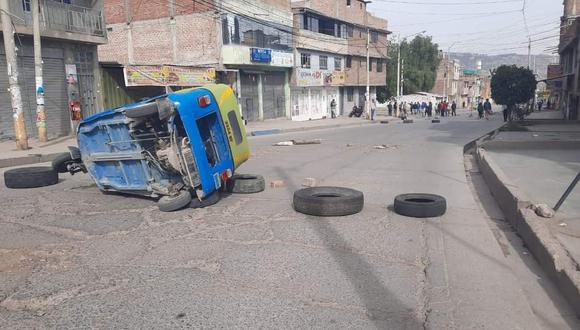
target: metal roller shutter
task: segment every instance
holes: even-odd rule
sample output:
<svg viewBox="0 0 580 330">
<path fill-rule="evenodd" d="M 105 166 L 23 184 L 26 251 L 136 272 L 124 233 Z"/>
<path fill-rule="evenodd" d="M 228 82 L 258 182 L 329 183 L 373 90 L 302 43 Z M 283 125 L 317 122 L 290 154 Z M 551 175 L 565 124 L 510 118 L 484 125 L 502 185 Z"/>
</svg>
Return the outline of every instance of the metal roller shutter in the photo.
<svg viewBox="0 0 580 330">
<path fill-rule="evenodd" d="M 50 58 L 43 58 L 43 74 L 45 88 L 46 92 L 45 97 L 45 106 L 47 126 L 47 132 L 50 137 L 66 135 L 70 133 L 70 121 L 68 113 L 67 100 L 65 81 L 64 63 L 62 59 Z M 23 110 L 25 118 L 28 137 L 37 137 L 36 118 L 36 99 L 35 86 L 34 63 L 33 57 L 19 57 L 18 60 L 20 72 L 19 81 L 21 87 Z M 0 138 L 5 137 L 14 138 L 14 132 L 12 111 L 10 93 L 7 91 L 9 86 L 8 81 L 5 56 L 0 54 Z"/>
<path fill-rule="evenodd" d="M 259 120 L 258 85 L 258 74 L 241 73 L 241 98 L 242 114 L 244 118 L 249 121 L 255 121 Z"/>
<path fill-rule="evenodd" d="M 285 117 L 285 101 L 284 88 L 285 76 L 284 72 L 268 72 L 263 75 L 263 103 L 264 119 L 271 119 Z"/>
</svg>

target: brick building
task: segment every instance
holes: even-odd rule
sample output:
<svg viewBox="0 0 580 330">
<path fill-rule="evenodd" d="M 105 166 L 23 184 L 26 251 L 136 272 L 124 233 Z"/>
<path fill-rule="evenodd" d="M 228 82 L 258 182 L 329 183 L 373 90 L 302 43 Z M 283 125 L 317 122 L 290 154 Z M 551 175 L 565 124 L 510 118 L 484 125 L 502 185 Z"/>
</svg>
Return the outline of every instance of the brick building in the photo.
<svg viewBox="0 0 580 330">
<path fill-rule="evenodd" d="M 40 11 L 40 27 L 43 68 L 44 101 L 47 133 L 49 137 L 68 135 L 73 133 L 74 124 L 71 120 L 71 110 L 79 110 L 84 117 L 100 110 L 100 87 L 97 54 L 97 45 L 106 43 L 107 39 L 104 21 L 102 13 L 103 5 L 102 1 L 78 0 L 61 1 L 55 0 L 39 1 Z M 9 11 L 16 34 L 14 35 L 19 69 L 19 82 L 21 90 L 23 112 L 28 136 L 37 136 L 36 117 L 36 90 L 35 81 L 31 2 L 22 0 L 8 0 Z M 0 40 L 0 71 L 4 73 L 0 75 L 0 139 L 14 137 L 13 113 L 10 97 L 5 53 L 3 40 Z"/>
<path fill-rule="evenodd" d="M 367 27 L 370 32 L 370 99 L 375 98 L 377 86 L 384 86 L 386 80 L 387 34 L 387 21 L 376 17 L 367 12 L 366 2 L 358 0 L 347 1 L 343 0 L 327 1 L 316 0 L 292 1 L 295 37 L 294 46 L 294 68 L 292 78 L 292 120 L 316 119 L 330 116 L 330 103 L 334 99 L 337 104 L 337 114 L 348 114 L 353 105 L 364 106 L 365 100 L 367 74 L 366 67 Z"/>
<path fill-rule="evenodd" d="M 290 9 L 290 0 L 264 0 L 251 2 L 238 0 L 168 0 L 152 1 L 130 0 L 105 0 L 105 8 L 109 43 L 99 47 L 99 56 L 103 66 L 104 80 L 120 88 L 110 88 L 112 100 L 106 100 L 107 105 L 114 106 L 127 101 L 163 93 L 168 89 L 172 90 L 215 82 L 227 83 L 234 89 L 239 99 L 243 116 L 250 121 L 289 116 L 289 85 L 290 71 L 293 65 L 292 48 L 292 17 Z"/>
<path fill-rule="evenodd" d="M 579 120 L 580 94 L 580 40 L 580 18 L 577 16 L 580 15 L 580 0 L 565 0 L 563 15 L 561 18 L 560 39 L 558 50 L 560 56 L 561 72 L 561 77 L 553 77 L 562 81 L 562 92 L 559 99 L 560 103 L 558 107 L 564 111 L 566 118 L 573 120 Z"/>
<path fill-rule="evenodd" d="M 459 105 L 461 97 L 461 81 L 462 71 L 461 66 L 458 60 L 450 58 L 448 54 L 439 53 L 441 60 L 438 67 L 435 84 L 430 93 L 439 95 L 445 98 L 450 102 L 455 100 Z"/>
</svg>

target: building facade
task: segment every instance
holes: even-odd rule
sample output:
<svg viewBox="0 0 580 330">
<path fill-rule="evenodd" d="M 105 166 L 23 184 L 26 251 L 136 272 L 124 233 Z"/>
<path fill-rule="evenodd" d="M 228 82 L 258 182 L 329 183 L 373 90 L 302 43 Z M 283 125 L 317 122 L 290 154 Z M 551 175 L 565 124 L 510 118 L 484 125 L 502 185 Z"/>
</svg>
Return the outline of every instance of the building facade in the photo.
<svg viewBox="0 0 580 330">
<path fill-rule="evenodd" d="M 559 100 L 559 107 L 564 113 L 566 118 L 572 120 L 579 120 L 580 94 L 580 82 L 578 81 L 580 77 L 580 38 L 578 38 L 580 31 L 580 23 L 578 15 L 580 15 L 580 0 L 565 0 L 563 16 L 561 17 L 560 40 L 558 50 L 560 57 L 561 73 L 561 77 L 552 77 L 561 81 L 561 94 Z"/>
<path fill-rule="evenodd" d="M 307 120 L 331 117 L 331 102 L 335 100 L 337 116 L 348 114 L 354 105 L 365 107 L 367 80 L 367 36 L 369 40 L 369 71 L 370 99 L 376 98 L 376 87 L 385 85 L 386 80 L 387 36 L 387 21 L 376 17 L 368 13 L 365 1 L 354 0 L 350 1 L 337 0 L 333 1 L 311 0 L 307 1 L 292 1 L 292 7 L 295 37 L 294 44 L 294 68 L 291 82 L 292 88 L 291 114 L 293 120 Z"/>
<path fill-rule="evenodd" d="M 448 54 L 440 53 L 440 60 L 436 75 L 436 78 L 434 86 L 430 92 L 431 93 L 439 95 L 448 100 L 449 102 L 453 101 L 460 103 L 461 96 L 462 70 L 461 66 L 458 60 L 450 58 Z"/>
<path fill-rule="evenodd" d="M 293 60 L 292 16 L 290 8 L 290 0 L 266 0 L 249 2 L 240 0 L 200 1 L 170 0 L 153 1 L 127 0 L 105 0 L 105 6 L 109 43 L 98 48 L 106 79 L 119 85 L 124 94 L 113 103 L 161 94 L 167 91 L 217 82 L 229 84 L 235 91 L 240 103 L 242 115 L 246 120 L 260 120 L 290 116 L 290 96 L 289 83 Z"/>
<path fill-rule="evenodd" d="M 98 72 L 97 45 L 107 42 L 102 1 L 78 0 L 58 1 L 40 0 L 40 22 L 44 88 L 43 92 L 46 118 L 46 129 L 49 137 L 68 135 L 73 133 L 76 115 L 71 114 L 77 113 L 85 117 L 101 110 L 101 86 Z M 28 137 L 37 136 L 36 117 L 36 99 L 38 95 L 35 87 L 34 54 L 32 32 L 32 5 L 30 1 L 9 0 L 9 10 L 16 33 L 15 38 L 20 75 L 19 80 L 22 96 L 23 109 Z M 14 137 L 13 116 L 10 93 L 8 91 L 8 75 L 0 75 L 0 139 Z M 3 41 L 0 47 L 0 71 L 7 72 L 7 66 Z"/>
</svg>

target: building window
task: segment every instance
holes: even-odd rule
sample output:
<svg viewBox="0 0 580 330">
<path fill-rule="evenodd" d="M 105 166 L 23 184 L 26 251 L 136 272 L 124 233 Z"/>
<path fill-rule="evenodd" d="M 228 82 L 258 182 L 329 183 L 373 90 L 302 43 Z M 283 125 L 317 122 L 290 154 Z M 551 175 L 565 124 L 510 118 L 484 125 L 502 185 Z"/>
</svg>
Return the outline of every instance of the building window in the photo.
<svg viewBox="0 0 580 330">
<path fill-rule="evenodd" d="M 377 72 L 382 72 L 383 70 L 383 61 L 380 59 L 378 59 L 377 62 L 377 69 L 376 67 Z"/>
<path fill-rule="evenodd" d="M 373 68 L 372 70 L 373 64 L 373 60 L 371 59 L 369 59 L 369 64 L 368 71 L 371 72 L 372 72 Z"/>
<path fill-rule="evenodd" d="M 301 53 L 301 67 L 304 68 L 310 68 L 311 66 L 311 55 L 307 53 Z"/>
<path fill-rule="evenodd" d="M 377 43 L 378 41 L 378 36 L 379 36 L 377 31 L 370 31 L 370 42 L 373 43 Z"/>
<path fill-rule="evenodd" d="M 347 56 L 346 59 L 346 68 L 351 68 L 352 66 L 352 56 Z"/>
<path fill-rule="evenodd" d="M 327 70 L 328 68 L 328 57 L 326 56 L 321 55 L 320 57 L 319 55 L 319 69 L 322 70 Z"/>
<path fill-rule="evenodd" d="M 342 59 L 339 57 L 335 57 L 334 60 L 334 70 L 337 71 L 341 71 L 342 69 Z"/>
<path fill-rule="evenodd" d="M 348 25 L 346 28 L 347 30 L 347 34 L 348 38 L 353 38 L 353 26 Z"/>
<path fill-rule="evenodd" d="M 353 100 L 353 93 L 354 91 L 352 87 L 347 87 L 347 100 L 348 102 L 352 102 Z"/>
<path fill-rule="evenodd" d="M 348 8 L 349 7 L 351 6 L 351 0 L 346 0 L 346 4 Z"/>
<path fill-rule="evenodd" d="M 359 64 L 361 65 L 359 65 L 361 68 L 366 66 L 366 61 L 364 61 L 361 59 L 360 61 L 359 59 Z"/>
<path fill-rule="evenodd" d="M 224 45 L 231 44 L 242 45 L 252 47 L 269 48 L 279 50 L 284 50 L 288 51 L 292 49 L 293 42 L 292 37 L 292 27 L 286 26 L 271 22 L 264 23 L 236 15 L 227 14 L 222 17 L 222 40 Z"/>
<path fill-rule="evenodd" d="M 31 0 L 22 0 L 23 11 L 24 10 L 26 12 L 31 12 Z"/>
<path fill-rule="evenodd" d="M 303 29 L 304 29 L 315 32 L 319 32 L 319 19 L 313 16 L 308 14 L 304 14 L 303 17 L 303 21 L 302 25 Z"/>
</svg>

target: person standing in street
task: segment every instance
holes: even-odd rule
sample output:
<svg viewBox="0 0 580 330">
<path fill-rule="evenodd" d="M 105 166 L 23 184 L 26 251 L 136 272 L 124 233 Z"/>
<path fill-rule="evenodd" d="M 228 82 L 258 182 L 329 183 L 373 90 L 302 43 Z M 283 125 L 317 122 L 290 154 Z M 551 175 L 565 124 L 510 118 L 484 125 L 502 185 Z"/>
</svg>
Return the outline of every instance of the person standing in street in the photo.
<svg viewBox="0 0 580 330">
<path fill-rule="evenodd" d="M 392 114 L 393 106 L 391 101 L 389 101 L 387 106 L 388 112 L 388 116 L 392 116 Z"/>
<path fill-rule="evenodd" d="M 331 101 L 330 105 L 331 111 L 331 118 L 334 119 L 336 118 L 336 102 L 334 98 Z"/>
<path fill-rule="evenodd" d="M 452 110 L 451 115 L 453 116 L 457 116 L 456 109 L 457 111 L 457 105 L 455 101 L 452 101 L 451 108 L 451 112 Z"/>
<path fill-rule="evenodd" d="M 440 101 L 438 104 L 437 102 L 436 109 L 436 115 L 439 116 L 441 114 L 442 104 Z"/>
<path fill-rule="evenodd" d="M 505 105 L 501 106 L 503 107 L 503 112 L 502 110 L 503 114 L 504 122 L 507 122 L 509 118 L 510 111 L 508 107 Z"/>
<path fill-rule="evenodd" d="M 374 117 L 376 110 L 377 104 L 375 99 L 373 98 L 371 102 L 371 118 L 370 116 L 371 121 L 374 121 Z"/>
<path fill-rule="evenodd" d="M 478 115 L 479 115 L 478 119 L 483 119 L 484 109 L 483 103 L 480 100 L 477 107 Z"/>
<path fill-rule="evenodd" d="M 432 117 L 433 105 L 433 104 L 430 100 L 427 106 L 427 113 L 428 117 Z"/>
<path fill-rule="evenodd" d="M 489 117 L 492 113 L 492 106 L 489 100 L 489 98 L 487 98 L 483 106 L 484 108 L 485 116 L 489 121 Z"/>
<path fill-rule="evenodd" d="M 394 115 L 396 118 L 398 115 L 398 103 L 396 99 L 395 100 L 393 105 Z"/>
</svg>

